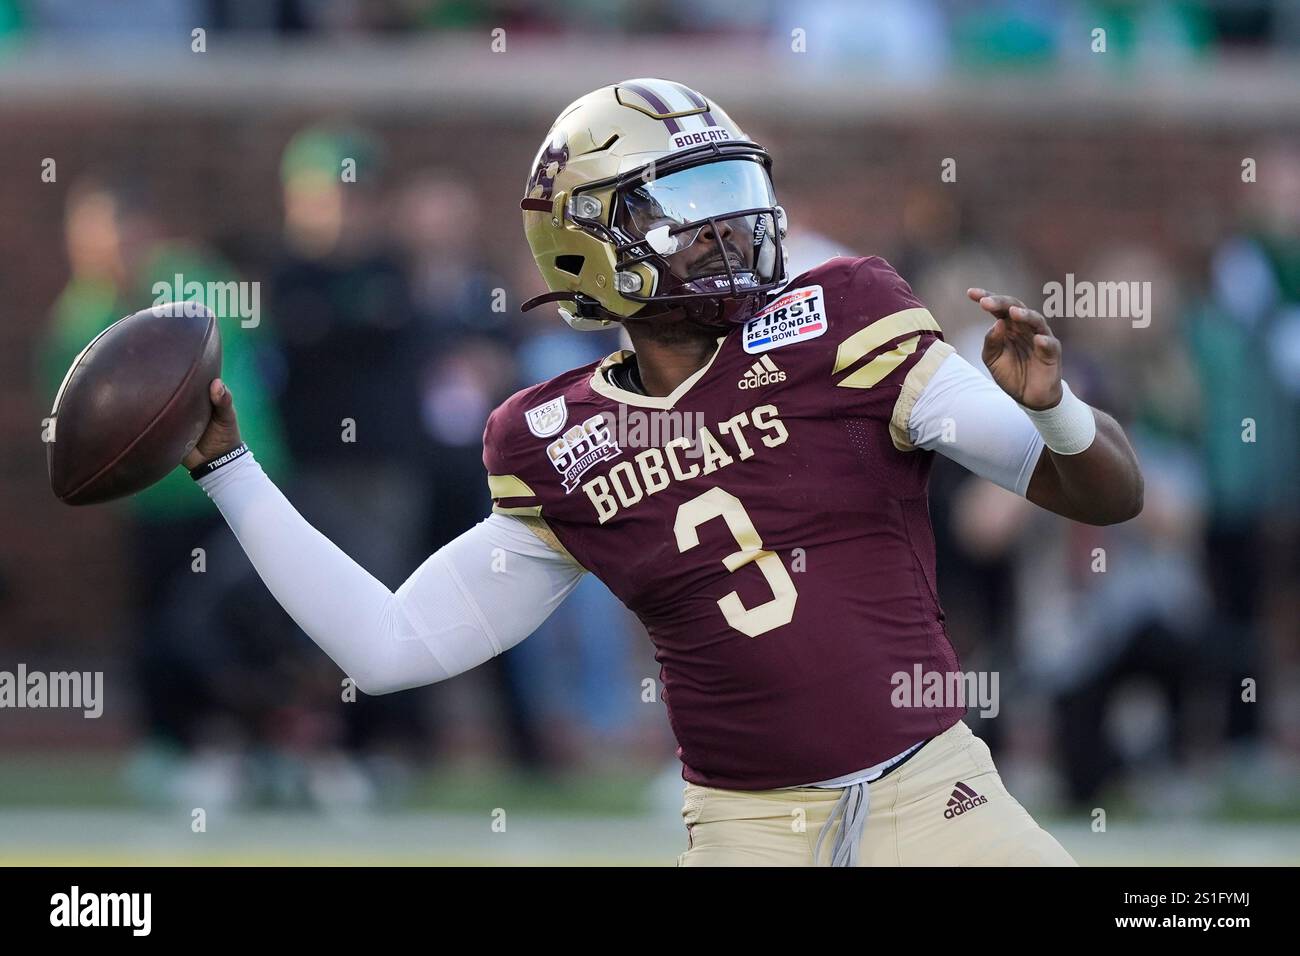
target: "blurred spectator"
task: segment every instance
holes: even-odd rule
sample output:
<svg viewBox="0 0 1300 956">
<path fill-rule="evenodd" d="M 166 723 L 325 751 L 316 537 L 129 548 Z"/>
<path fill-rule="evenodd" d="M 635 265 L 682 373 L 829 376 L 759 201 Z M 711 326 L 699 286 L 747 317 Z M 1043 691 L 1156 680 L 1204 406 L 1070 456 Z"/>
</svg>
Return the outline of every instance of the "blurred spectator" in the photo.
<svg viewBox="0 0 1300 956">
<path fill-rule="evenodd" d="M 807 68 L 822 73 L 840 71 L 846 63 L 886 74 L 908 84 L 921 85 L 938 81 L 947 66 L 951 47 L 947 19 L 938 0 L 885 0 L 867 5 L 850 0 L 807 0 L 801 3 L 779 5 L 770 54 L 780 62 L 797 55 L 799 64 L 807 60 Z"/>
<path fill-rule="evenodd" d="M 79 3 L 75 0 L 0 0 L 0 37 L 23 30 L 91 42 L 169 35 L 187 38 L 196 24 L 215 30 L 343 36 L 464 31 L 479 36 L 492 27 L 530 35 L 571 33 L 734 39 L 770 32 L 774 52 L 783 57 L 791 53 L 792 30 L 803 29 L 809 63 L 817 71 L 847 64 L 885 72 L 905 82 L 928 82 L 954 63 L 965 66 L 1032 67 L 1060 60 L 1090 63 L 1099 67 L 1157 62 L 1181 62 L 1210 50 L 1272 45 L 1294 49 L 1300 42 L 1300 12 L 1290 0 L 883 0 L 866 5 L 845 0 L 788 0 L 738 4 L 720 0 L 573 0 L 561 5 L 538 0 L 118 0 L 113 3 Z M 1106 58 L 1092 52 L 1093 29 L 1106 30 Z"/>
<path fill-rule="evenodd" d="M 1185 64 L 1204 53 L 1213 41 L 1213 23 L 1207 14 L 1206 4 L 1200 0 L 1086 0 L 1066 6 L 1066 16 L 1056 18 L 1056 38 L 1063 60 L 1100 69 L 1115 68 L 1134 70 Z M 1096 45 L 1104 38 L 1104 50 Z"/>
<path fill-rule="evenodd" d="M 120 42 L 131 37 L 144 38 L 168 35 L 188 40 L 191 30 L 205 22 L 208 6 L 205 0 L 118 0 L 112 3 L 87 3 L 80 0 L 26 0 L 25 4 L 33 29 L 90 42 Z"/>
<path fill-rule="evenodd" d="M 233 564 L 218 560 L 213 550 L 227 535 L 223 520 L 183 469 L 178 468 L 157 484 L 120 504 L 129 519 L 139 644 L 137 656 L 147 732 L 152 744 L 189 753 L 205 742 L 215 717 L 243 722 L 246 733 L 256 734 L 258 707 L 246 707 L 268 660 L 282 650 L 256 619 L 206 618 L 200 610 L 214 600 L 213 579 L 225 581 L 219 593 L 237 607 L 264 607 L 263 590 L 244 558 L 235 555 Z M 71 278 L 54 306 L 51 324 L 37 353 L 42 388 L 51 401 L 67 369 L 87 342 L 117 319 L 159 301 L 182 298 L 174 286 L 179 275 L 185 284 L 235 280 L 231 267 L 197 243 L 170 239 L 148 196 L 135 188 L 83 179 L 69 189 L 65 231 Z M 280 424 L 264 382 L 262 358 L 270 346 L 267 327 L 245 328 L 238 317 L 220 316 L 223 345 L 223 376 L 238 397 L 242 432 L 268 471 L 280 481 L 289 477 Z M 204 573 L 195 573 L 196 551 L 203 548 Z M 159 297 L 156 282 L 174 290 Z M 212 626 L 190 626 L 200 617 Z M 261 697 L 261 708 L 274 698 Z"/>
<path fill-rule="evenodd" d="M 507 282 L 490 268 L 482 238 L 482 223 L 485 212 L 471 183 L 452 170 L 428 169 L 416 174 L 394 193 L 391 218 L 411 290 L 412 303 L 421 332 L 433 354 L 450 342 L 467 335 L 506 335 L 514 329 L 519 313 L 505 298 Z M 496 393 L 503 383 L 495 382 L 490 386 Z"/>
<path fill-rule="evenodd" d="M 1246 229 L 1223 240 L 1212 256 L 1208 294 L 1190 305 L 1187 331 L 1201 386 L 1202 450 L 1210 494 L 1205 546 L 1216 597 L 1214 629 L 1229 714 L 1228 738 L 1238 745 L 1258 745 L 1261 728 L 1260 708 L 1242 701 L 1242 680 L 1258 679 L 1265 661 L 1261 630 L 1270 595 L 1295 584 L 1298 547 L 1295 476 L 1300 465 L 1300 148 L 1279 146 L 1261 157 L 1261 179 L 1249 187 Z"/>
<path fill-rule="evenodd" d="M 300 131 L 286 147 L 281 165 L 285 217 L 283 243 L 271 273 L 276 328 L 287 368 L 282 403 L 288 441 L 299 470 L 289 496 L 310 522 L 386 586 L 396 589 L 426 555 L 421 534 L 429 505 L 424 470 L 429 450 L 421 439 L 418 377 L 424 344 L 400 256 L 382 229 L 386 164 L 379 142 L 368 133 L 351 127 L 321 126 Z M 413 748 L 426 738 L 421 693 L 359 698 L 343 709 L 349 744 L 357 749 L 387 743 Z"/>
</svg>

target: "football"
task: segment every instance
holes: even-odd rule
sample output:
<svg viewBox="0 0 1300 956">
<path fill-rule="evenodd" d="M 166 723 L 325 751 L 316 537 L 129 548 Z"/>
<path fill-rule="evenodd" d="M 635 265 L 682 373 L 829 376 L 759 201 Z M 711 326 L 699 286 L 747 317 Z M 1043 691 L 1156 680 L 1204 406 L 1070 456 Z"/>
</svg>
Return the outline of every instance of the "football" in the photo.
<svg viewBox="0 0 1300 956">
<path fill-rule="evenodd" d="M 67 505 L 84 505 L 104 502 L 130 495 L 155 483 L 176 467 L 195 445 L 211 417 L 208 386 L 221 370 L 221 341 L 216 317 L 209 309 L 192 302 L 161 304 L 120 319 L 93 339 L 72 363 L 55 397 L 47 444 L 48 475 L 53 493 Z"/>
</svg>

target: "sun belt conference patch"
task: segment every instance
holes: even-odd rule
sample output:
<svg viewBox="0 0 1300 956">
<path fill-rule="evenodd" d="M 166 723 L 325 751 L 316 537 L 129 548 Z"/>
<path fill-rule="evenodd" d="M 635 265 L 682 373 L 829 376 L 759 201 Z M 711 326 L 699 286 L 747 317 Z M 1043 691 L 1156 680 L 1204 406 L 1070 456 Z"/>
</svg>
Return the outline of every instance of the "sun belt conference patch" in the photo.
<svg viewBox="0 0 1300 956">
<path fill-rule="evenodd" d="M 818 284 L 799 288 L 781 295 L 745 324 L 742 331 L 743 348 L 746 353 L 758 354 L 798 342 L 815 338 L 825 333 L 827 325 L 822 287 Z"/>
<path fill-rule="evenodd" d="M 577 488 L 582 476 L 596 464 L 620 456 L 622 452 L 603 413 L 596 413 L 580 424 L 572 427 L 547 447 L 547 454 L 556 470 L 560 474 L 566 494 Z"/>
</svg>

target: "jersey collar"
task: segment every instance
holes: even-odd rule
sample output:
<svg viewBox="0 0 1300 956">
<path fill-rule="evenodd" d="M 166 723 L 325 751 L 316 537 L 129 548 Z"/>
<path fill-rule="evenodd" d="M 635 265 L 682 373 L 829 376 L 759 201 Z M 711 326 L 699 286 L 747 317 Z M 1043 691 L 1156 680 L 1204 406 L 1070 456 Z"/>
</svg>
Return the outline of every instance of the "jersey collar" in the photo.
<svg viewBox="0 0 1300 956">
<path fill-rule="evenodd" d="M 590 381 L 591 388 L 599 394 L 618 402 L 635 406 L 658 409 L 671 409 L 707 372 L 717 357 L 727 336 L 719 336 L 714 352 L 703 366 L 683 381 L 668 396 L 654 397 L 640 394 L 618 387 L 607 379 L 605 371 L 612 366 L 621 364 L 634 354 L 631 350 L 621 349 L 606 357 L 595 370 Z"/>
</svg>

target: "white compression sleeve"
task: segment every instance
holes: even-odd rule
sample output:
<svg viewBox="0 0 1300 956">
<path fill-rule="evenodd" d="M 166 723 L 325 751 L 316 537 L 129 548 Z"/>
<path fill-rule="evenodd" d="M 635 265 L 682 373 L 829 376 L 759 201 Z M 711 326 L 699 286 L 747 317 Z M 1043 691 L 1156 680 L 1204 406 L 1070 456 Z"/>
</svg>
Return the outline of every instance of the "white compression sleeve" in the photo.
<svg viewBox="0 0 1300 956">
<path fill-rule="evenodd" d="M 217 505 L 268 589 L 304 632 L 326 652 L 364 693 L 379 694 L 435 682 L 462 673 L 519 643 L 541 624 L 576 585 L 585 571 L 570 558 L 546 545 L 518 519 L 494 514 L 432 554 L 394 594 L 313 527 L 294 508 L 249 453 L 200 480 L 200 484 Z"/>
<path fill-rule="evenodd" d="M 909 438 L 915 446 L 940 453 L 971 471 L 1020 496 L 1024 496 L 1045 442 L 1033 423 L 1016 402 L 989 378 L 957 354 L 952 352 L 940 365 L 920 392 L 908 419 Z"/>
</svg>

